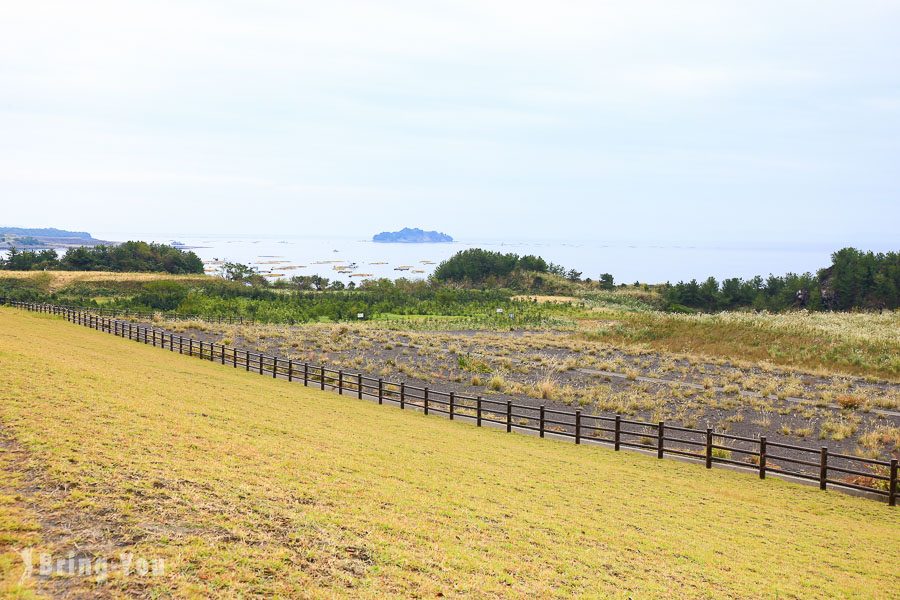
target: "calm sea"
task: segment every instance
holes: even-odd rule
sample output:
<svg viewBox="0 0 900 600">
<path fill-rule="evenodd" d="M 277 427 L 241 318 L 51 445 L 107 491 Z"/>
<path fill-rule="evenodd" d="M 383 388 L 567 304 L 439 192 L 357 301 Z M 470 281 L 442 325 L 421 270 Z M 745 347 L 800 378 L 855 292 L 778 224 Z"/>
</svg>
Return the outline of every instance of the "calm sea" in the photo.
<svg viewBox="0 0 900 600">
<path fill-rule="evenodd" d="M 830 264 L 830 254 L 841 246 L 819 245 L 758 245 L 736 244 L 694 245 L 682 243 L 651 244 L 590 241 L 539 241 L 531 240 L 505 241 L 474 239 L 442 244 L 384 244 L 356 238 L 296 236 L 196 234 L 191 235 L 130 232 L 94 232 L 96 238 L 117 241 L 136 239 L 167 243 L 180 242 L 191 248 L 214 269 L 213 261 L 239 262 L 256 266 L 264 273 L 281 274 L 285 276 L 317 274 L 346 282 L 362 279 L 366 276 L 423 278 L 432 273 L 437 263 L 464 249 L 478 247 L 496 251 L 539 255 L 548 260 L 582 272 L 584 277 L 596 278 L 603 272 L 612 273 L 617 282 L 662 282 L 705 278 L 711 275 L 718 278 L 814 271 Z M 867 247 L 867 249 L 884 251 L 890 248 Z"/>
</svg>

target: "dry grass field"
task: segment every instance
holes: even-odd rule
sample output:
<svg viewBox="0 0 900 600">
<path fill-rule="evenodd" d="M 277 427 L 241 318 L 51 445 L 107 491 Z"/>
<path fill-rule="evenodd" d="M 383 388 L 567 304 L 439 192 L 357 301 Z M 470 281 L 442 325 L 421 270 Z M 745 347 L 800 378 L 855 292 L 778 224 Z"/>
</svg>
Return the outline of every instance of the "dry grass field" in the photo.
<svg viewBox="0 0 900 600">
<path fill-rule="evenodd" d="M 32 594 L 163 597 L 639 597 L 728 598 L 769 597 L 893 597 L 900 584 L 900 521 L 895 510 L 881 503 L 789 483 L 607 450 L 515 435 L 406 412 L 202 362 L 68 324 L 56 318 L 2 308 L 0 312 L 0 469 L 0 581 L 9 597 L 28 597 Z M 165 560 L 164 575 L 124 577 L 114 572 L 102 586 L 85 577 L 18 582 L 22 569 L 14 550 L 28 544 L 57 555 L 116 556 L 123 552 Z"/>
<path fill-rule="evenodd" d="M 47 291 L 52 292 L 80 283 L 109 282 L 134 282 L 139 283 L 164 280 L 180 281 L 205 280 L 211 276 L 193 274 L 183 275 L 177 275 L 165 273 L 145 273 L 89 271 L 6 271 L 0 270 L 0 279 L 18 279 L 31 280 Z"/>
<path fill-rule="evenodd" d="M 838 313 L 794 311 L 781 314 L 741 312 L 687 315 L 651 311 L 635 312 L 604 309 L 596 312 L 594 319 L 582 321 L 582 327 L 590 337 L 621 344 L 754 363 L 762 362 L 814 370 L 875 377 L 900 382 L 900 311 L 888 311 L 881 313 Z"/>
</svg>

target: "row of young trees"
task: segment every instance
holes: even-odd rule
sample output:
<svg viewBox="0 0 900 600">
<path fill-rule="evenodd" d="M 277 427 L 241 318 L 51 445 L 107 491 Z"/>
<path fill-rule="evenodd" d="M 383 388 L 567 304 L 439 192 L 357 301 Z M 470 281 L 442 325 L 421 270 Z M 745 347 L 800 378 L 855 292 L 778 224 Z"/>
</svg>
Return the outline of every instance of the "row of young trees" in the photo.
<svg viewBox="0 0 900 600">
<path fill-rule="evenodd" d="M 238 315 L 266 321 L 276 321 L 355 320 L 360 312 L 367 317 L 386 314 L 413 315 L 479 316 L 493 314 L 498 306 L 512 306 L 509 290 L 481 290 L 439 286 L 423 281 L 379 279 L 364 282 L 353 291 L 328 290 L 324 293 L 296 291 L 287 295 L 271 287 L 245 286 L 241 282 L 217 281 L 200 282 L 176 281 L 156 281 L 142 284 L 140 292 L 130 296 L 107 301 L 105 307 L 138 310 L 160 310 L 191 314 L 216 315 Z"/>
<path fill-rule="evenodd" d="M 893 252 L 883 253 L 864 252 L 854 248 L 845 248 L 833 254 L 831 266 L 822 269 L 815 275 L 789 273 L 783 276 L 755 277 L 750 279 L 732 278 L 719 282 L 712 276 L 701 283 L 696 280 L 663 286 L 663 295 L 666 307 L 672 311 L 685 308 L 713 311 L 747 308 L 762 310 L 779 311 L 791 308 L 806 308 L 812 310 L 891 309 L 900 308 L 900 253 Z"/>
<path fill-rule="evenodd" d="M 34 251 L 30 250 L 22 251 L 12 248 L 5 259 L 0 259 L 0 269 L 21 271 L 38 270 L 106 271 L 121 272 L 165 272 L 175 274 L 200 274 L 204 272 L 202 260 L 193 252 L 182 250 L 169 245 L 136 241 L 130 241 L 114 246 L 102 246 L 69 248 L 61 259 L 55 250 L 49 249 Z"/>
</svg>

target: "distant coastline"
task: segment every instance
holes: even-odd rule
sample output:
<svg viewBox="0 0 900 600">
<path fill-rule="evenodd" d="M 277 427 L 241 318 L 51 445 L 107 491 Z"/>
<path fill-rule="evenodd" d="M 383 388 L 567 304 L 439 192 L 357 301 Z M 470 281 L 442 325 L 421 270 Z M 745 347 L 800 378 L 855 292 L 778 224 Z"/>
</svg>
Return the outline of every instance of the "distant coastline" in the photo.
<svg viewBox="0 0 900 600">
<path fill-rule="evenodd" d="M 14 247 L 20 249 L 68 248 L 73 247 L 105 245 L 115 245 L 115 243 L 97 239 L 87 232 L 70 231 L 53 228 L 36 228 L 0 227 L 0 250 L 7 250 Z"/>
<path fill-rule="evenodd" d="M 394 232 L 382 232 L 373 236 L 372 241 L 379 243 L 448 243 L 454 241 L 452 237 L 444 233 L 436 231 L 427 231 L 417 228 L 403 228 L 402 230 Z"/>
</svg>

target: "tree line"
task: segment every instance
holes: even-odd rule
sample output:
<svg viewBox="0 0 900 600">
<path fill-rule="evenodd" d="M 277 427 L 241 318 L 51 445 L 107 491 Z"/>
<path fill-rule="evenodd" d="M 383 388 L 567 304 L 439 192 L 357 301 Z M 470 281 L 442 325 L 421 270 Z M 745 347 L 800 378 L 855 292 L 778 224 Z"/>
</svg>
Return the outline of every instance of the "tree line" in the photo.
<svg viewBox="0 0 900 600">
<path fill-rule="evenodd" d="M 12 247 L 5 258 L 0 258 L 0 269 L 22 271 L 45 270 L 96 271 L 129 272 L 164 272 L 174 274 L 200 274 L 204 272 L 202 260 L 193 252 L 181 250 L 170 245 L 137 241 L 130 241 L 114 246 L 99 245 L 92 247 L 81 247 L 69 248 L 61 258 L 55 250 L 51 249 L 21 251 Z"/>
<path fill-rule="evenodd" d="M 311 274 L 270 283 L 255 269 L 236 263 L 228 263 L 221 269 L 223 277 L 189 285 L 161 282 L 150 285 L 116 302 L 137 308 L 214 314 L 234 309 L 248 315 L 259 312 L 288 313 L 299 321 L 326 318 L 339 320 L 361 313 L 426 314 L 482 314 L 500 302 L 508 302 L 514 292 L 575 293 L 586 290 L 615 289 L 613 276 L 604 272 L 596 282 L 581 278 L 581 273 L 546 261 L 538 256 L 508 254 L 477 249 L 463 250 L 440 264 L 429 281 L 377 279 L 348 284 Z M 742 309 L 777 311 L 795 308 L 814 310 L 900 309 L 900 253 L 877 253 L 845 248 L 832 254 L 832 264 L 814 273 L 762 277 L 695 280 L 652 286 L 659 294 L 659 308 L 671 311 L 716 311 Z M 177 273 L 203 273 L 203 263 L 195 253 L 162 244 L 127 242 L 122 245 L 72 248 L 60 259 L 54 250 L 22 251 L 12 250 L 0 263 L 1 269 L 16 270 L 147 271 Z"/>
<path fill-rule="evenodd" d="M 709 312 L 744 308 L 775 311 L 797 308 L 813 310 L 900 309 L 900 253 L 894 252 L 882 253 L 866 252 L 853 248 L 844 248 L 832 254 L 832 264 L 814 274 L 809 273 L 799 274 L 791 273 L 781 276 L 770 275 L 766 278 L 757 276 L 750 279 L 730 278 L 720 282 L 711 276 L 701 283 L 696 280 L 663 285 L 662 291 L 665 307 L 669 310 L 696 309 Z"/>
</svg>

